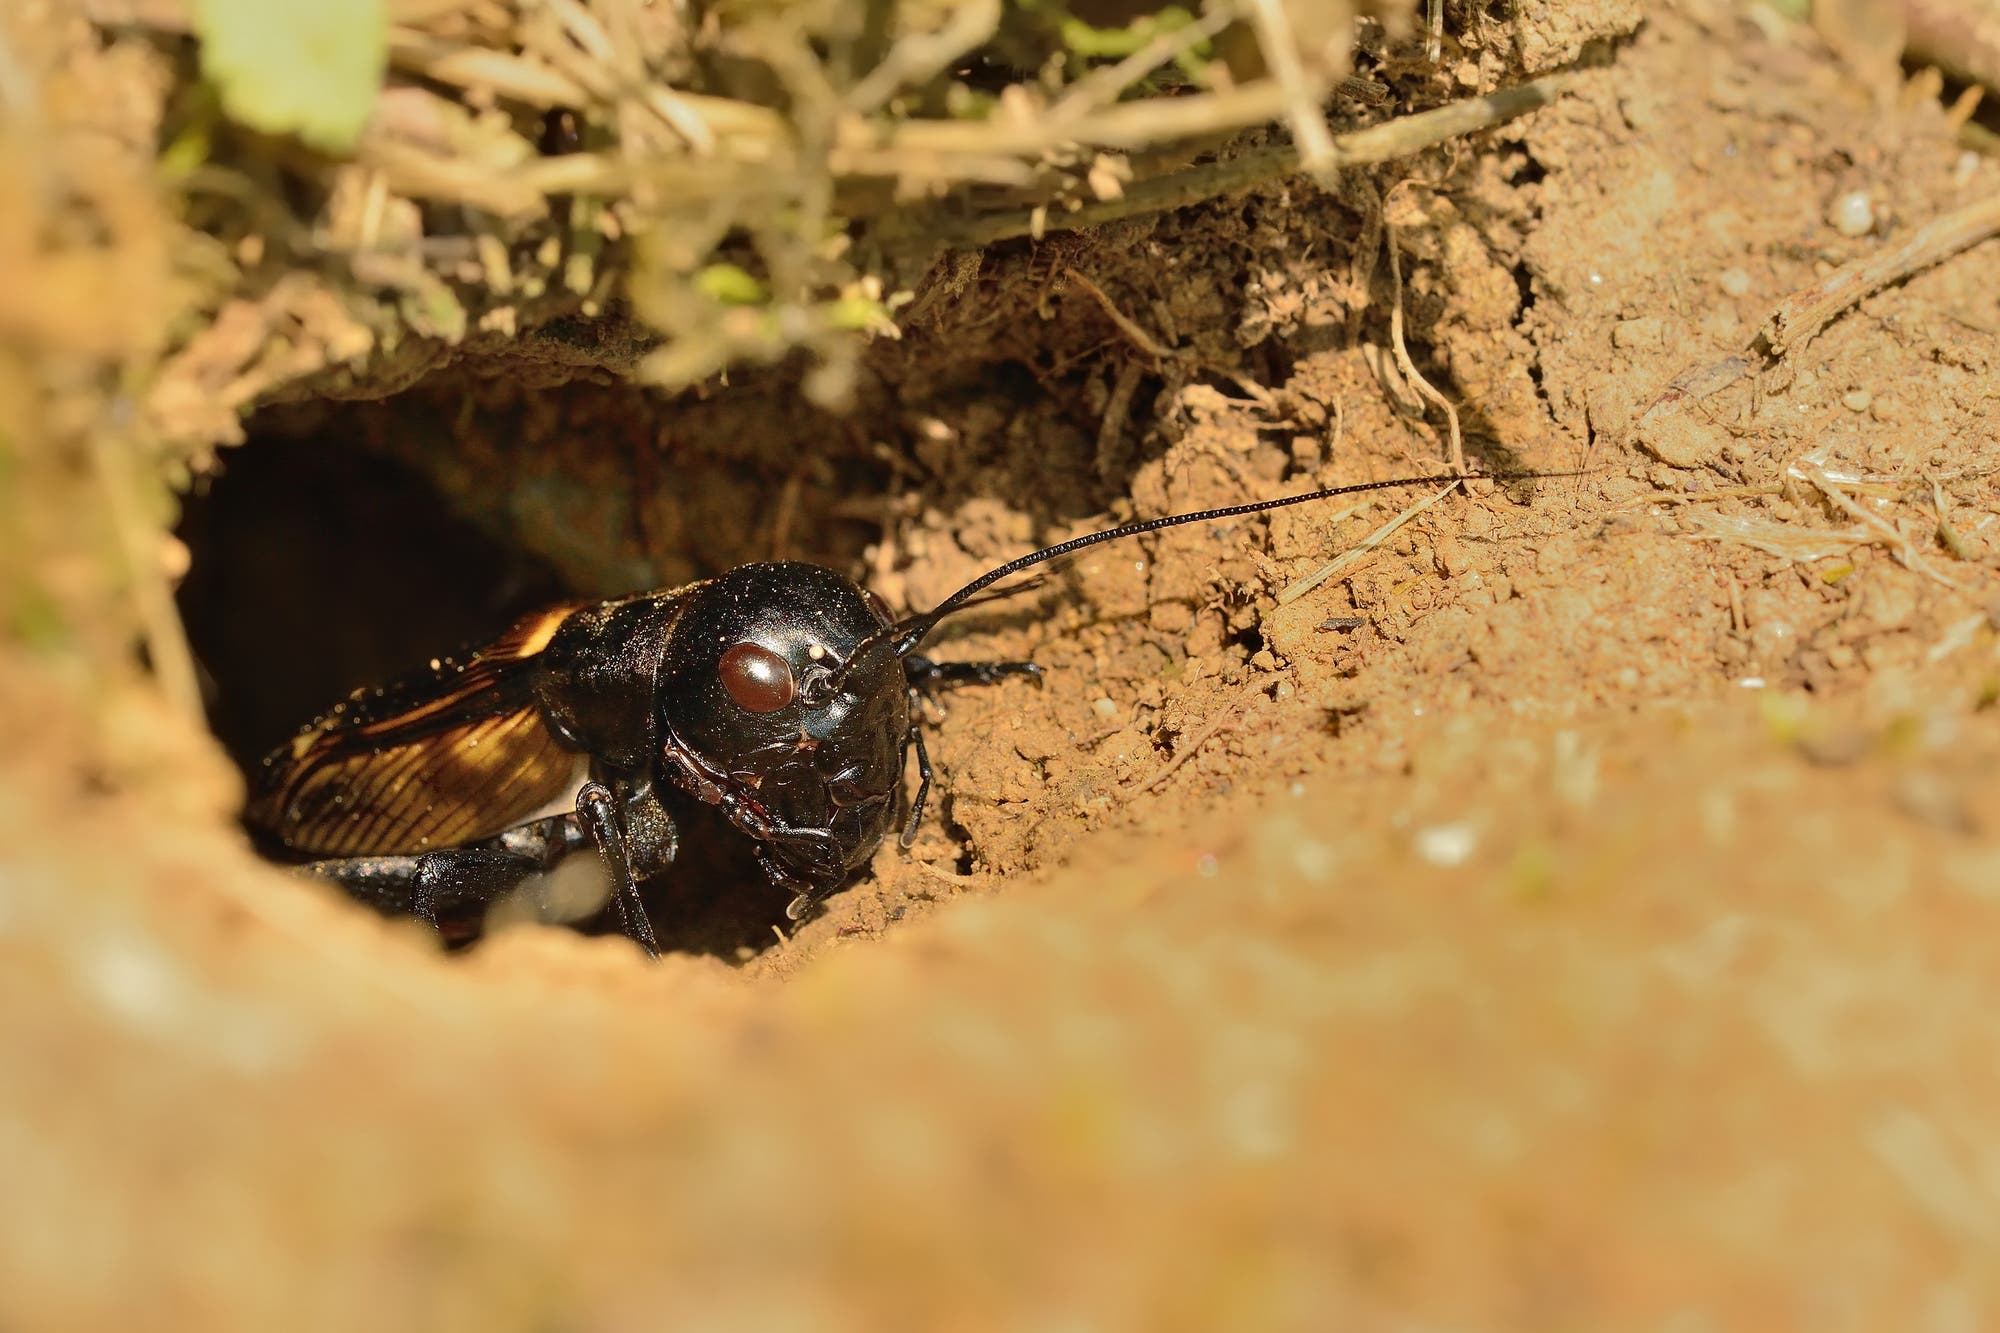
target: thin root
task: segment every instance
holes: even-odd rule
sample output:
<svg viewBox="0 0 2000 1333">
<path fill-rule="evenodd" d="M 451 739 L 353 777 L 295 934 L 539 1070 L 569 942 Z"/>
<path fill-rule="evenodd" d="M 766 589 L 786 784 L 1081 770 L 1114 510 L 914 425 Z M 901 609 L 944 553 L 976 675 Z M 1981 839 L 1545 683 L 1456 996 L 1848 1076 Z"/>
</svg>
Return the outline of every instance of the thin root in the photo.
<svg viewBox="0 0 2000 1333">
<path fill-rule="evenodd" d="M 1404 334 L 1403 286 L 1396 230 L 1388 215 L 1389 202 L 1403 185 L 1399 184 L 1385 195 L 1383 203 L 1382 225 L 1392 278 L 1391 341 L 1396 360 L 1406 378 L 1421 396 L 1443 410 L 1447 417 L 1449 429 L 1449 461 L 1454 472 L 1463 474 L 1466 470 L 1460 421 L 1455 408 L 1417 369 L 1409 354 Z"/>
</svg>

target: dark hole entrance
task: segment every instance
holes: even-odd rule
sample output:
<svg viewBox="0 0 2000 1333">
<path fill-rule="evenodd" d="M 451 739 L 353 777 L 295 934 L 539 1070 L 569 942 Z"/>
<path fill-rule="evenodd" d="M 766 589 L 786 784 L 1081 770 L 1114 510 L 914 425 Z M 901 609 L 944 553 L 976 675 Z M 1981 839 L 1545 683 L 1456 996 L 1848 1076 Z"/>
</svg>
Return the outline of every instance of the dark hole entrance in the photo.
<svg viewBox="0 0 2000 1333">
<path fill-rule="evenodd" d="M 249 443 L 223 454 L 219 471 L 188 496 L 179 532 L 193 559 L 179 593 L 181 611 L 199 663 L 210 725 L 250 780 L 265 754 L 353 690 L 391 681 L 430 660 L 490 641 L 522 616 L 564 599 L 610 595 L 676 582 L 771 552 L 755 550 L 755 524 L 668 518 L 687 539 L 646 560 L 625 549 L 558 550 L 554 558 L 524 550 L 493 517 L 544 502 L 503 466 L 480 472 L 480 487 L 463 487 L 466 458 L 436 397 L 422 389 L 384 403 L 315 405 L 310 411 L 282 410 L 252 420 Z M 704 807 L 675 795 L 669 800 L 682 840 L 675 866 L 647 889 L 648 908 L 664 948 L 742 960 L 774 942 L 789 896 L 770 887 L 745 840 Z M 712 478 L 724 514 L 756 514 L 758 504 L 777 504 L 785 474 L 754 462 L 654 458 L 652 468 L 672 466 L 676 491 L 694 495 Z M 816 524 L 809 499 L 788 554 L 845 568 L 869 535 L 866 524 Z M 560 398 L 595 397 L 588 412 L 605 413 L 640 394 L 587 387 L 555 391 Z M 621 503 L 643 506 L 644 477 L 629 479 Z M 457 513 L 469 488 L 479 522 Z M 593 536 L 587 525 L 565 538 L 587 546 Z M 580 927 L 595 933 L 612 927 L 601 917 Z M 734 546 L 728 534 L 741 526 L 748 549 Z M 797 534 L 829 536 L 816 550 Z M 380 448 L 384 439 L 397 439 L 393 459 Z M 411 445 L 412 429 L 429 432 L 429 440 Z"/>
<path fill-rule="evenodd" d="M 232 757 L 247 771 L 305 722 L 356 688 L 381 683 L 434 656 L 492 638 L 522 614 L 567 595 L 549 565 L 501 545 L 453 515 L 426 479 L 400 464 L 316 439 L 256 437 L 223 456 L 221 473 L 204 481 L 188 499 L 180 532 L 193 558 L 179 604 L 200 664 L 210 723 Z"/>
</svg>

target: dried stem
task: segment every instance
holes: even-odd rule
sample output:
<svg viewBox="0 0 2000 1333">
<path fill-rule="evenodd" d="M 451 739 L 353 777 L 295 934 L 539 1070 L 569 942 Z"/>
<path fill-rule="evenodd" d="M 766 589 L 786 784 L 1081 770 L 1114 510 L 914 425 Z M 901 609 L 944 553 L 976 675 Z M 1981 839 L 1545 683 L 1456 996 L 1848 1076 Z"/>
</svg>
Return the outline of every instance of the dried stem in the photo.
<svg viewBox="0 0 2000 1333">
<path fill-rule="evenodd" d="M 1251 149 L 1219 160 L 1128 183 L 1120 198 L 1081 203 L 1057 212 L 1050 201 L 1023 202 L 964 218 L 914 221 L 912 227 L 944 248 L 976 246 L 1046 230 L 1070 230 L 1178 209 L 1244 190 L 1296 173 L 1301 168 L 1297 147 L 1289 143 Z M 1412 156 L 1455 138 L 1494 127 L 1552 103 L 1581 77 L 1578 72 L 1562 72 L 1494 93 L 1461 101 L 1333 138 L 1333 167 L 1374 165 Z"/>
<path fill-rule="evenodd" d="M 1823 280 L 1788 298 L 1761 326 L 1753 347 L 1773 362 L 1807 340 L 1843 311 L 1871 294 L 2000 233 L 2000 194 L 1961 207 L 1927 224 L 1900 245 L 1871 254 L 1843 266 Z"/>
<path fill-rule="evenodd" d="M 1807 457 L 1793 462 L 1790 470 L 1817 488 L 1834 505 L 1859 523 L 1888 547 L 1907 568 L 1955 592 L 1967 591 L 1962 585 L 1934 569 L 1919 555 L 1910 539 L 1881 515 L 1855 501 L 1831 478 L 1818 462 Z"/>
<path fill-rule="evenodd" d="M 906 37 L 892 46 L 882 61 L 845 94 L 844 105 L 849 112 L 865 114 L 878 109 L 904 88 L 921 86 L 949 70 L 958 61 L 991 38 L 1001 20 L 1000 0 L 971 0 L 958 6 L 942 29 L 934 34 Z"/>
<path fill-rule="evenodd" d="M 1252 0 L 1251 11 L 1253 24 L 1264 59 L 1286 97 L 1287 117 L 1299 156 L 1300 169 L 1325 183 L 1330 179 L 1336 155 L 1333 139 L 1320 109 L 1325 91 L 1307 79 L 1291 30 L 1289 19 L 1281 0 Z"/>
</svg>

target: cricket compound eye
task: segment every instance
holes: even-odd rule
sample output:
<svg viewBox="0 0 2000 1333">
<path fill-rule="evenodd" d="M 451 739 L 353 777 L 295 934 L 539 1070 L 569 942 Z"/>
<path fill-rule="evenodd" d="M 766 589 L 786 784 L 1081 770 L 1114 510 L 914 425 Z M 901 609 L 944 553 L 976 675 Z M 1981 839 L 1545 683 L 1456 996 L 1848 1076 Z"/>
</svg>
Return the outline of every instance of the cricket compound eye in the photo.
<svg viewBox="0 0 2000 1333">
<path fill-rule="evenodd" d="M 756 643 L 741 642 L 728 649 L 719 660 L 718 673 L 723 687 L 737 705 L 749 712 L 760 714 L 773 713 L 787 706 L 798 696 L 797 684 L 785 659 L 777 653 Z"/>
</svg>

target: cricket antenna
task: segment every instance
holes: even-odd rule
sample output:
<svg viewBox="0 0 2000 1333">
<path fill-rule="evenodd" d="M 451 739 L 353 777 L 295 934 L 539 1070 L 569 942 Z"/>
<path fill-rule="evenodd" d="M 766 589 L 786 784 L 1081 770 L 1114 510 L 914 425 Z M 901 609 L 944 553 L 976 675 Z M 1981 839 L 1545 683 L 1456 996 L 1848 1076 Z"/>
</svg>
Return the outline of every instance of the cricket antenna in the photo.
<svg viewBox="0 0 2000 1333">
<path fill-rule="evenodd" d="M 880 645 L 893 645 L 892 658 L 900 659 L 915 651 L 945 617 L 965 608 L 981 593 L 1003 579 L 1092 546 L 1183 525 L 1251 515 L 1340 496 L 1402 487 L 1440 485 L 1480 480 L 1511 481 L 1585 476 L 1592 468 L 1564 471 L 1479 474 L 1449 474 L 1375 481 L 1321 489 L 1296 495 L 1156 518 L 1076 537 L 1019 557 L 985 573 L 948 596 L 929 611 L 908 617 L 868 637 L 849 658 L 849 671 L 865 657 L 881 656 Z"/>
</svg>

